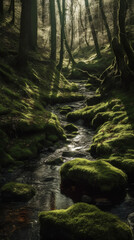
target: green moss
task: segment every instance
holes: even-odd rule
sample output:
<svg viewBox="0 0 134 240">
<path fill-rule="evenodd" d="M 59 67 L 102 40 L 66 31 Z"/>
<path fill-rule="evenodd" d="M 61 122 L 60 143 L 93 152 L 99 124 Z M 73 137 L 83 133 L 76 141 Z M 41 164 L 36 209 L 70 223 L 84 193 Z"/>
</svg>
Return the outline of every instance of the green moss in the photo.
<svg viewBox="0 0 134 240">
<path fill-rule="evenodd" d="M 95 206 L 84 203 L 78 203 L 65 210 L 59 210 L 42 212 L 39 214 L 40 226 L 40 233 L 41 239 L 52 240 L 59 240 L 63 239 L 68 240 L 85 240 L 89 239 L 96 240 L 96 239 L 103 240 L 132 240 L 132 233 L 128 225 L 120 220 L 119 218 L 109 213 L 103 212 Z"/>
<path fill-rule="evenodd" d="M 73 131 L 77 132 L 78 130 L 78 129 L 75 125 L 71 123 L 72 124 L 68 124 L 63 128 L 69 132 L 75 132 Z"/>
<path fill-rule="evenodd" d="M 66 114 L 71 111 L 72 111 L 72 108 L 67 105 L 66 105 L 62 107 L 61 108 L 60 113 L 62 114 Z"/>
<path fill-rule="evenodd" d="M 10 182 L 6 184 L 1 188 L 2 197 L 5 201 L 18 200 L 22 201 L 26 201 L 33 197 L 33 196 L 35 193 L 35 191 L 32 186 L 31 186 L 27 184 L 18 183 L 14 182 Z"/>
<path fill-rule="evenodd" d="M 73 160 L 66 163 L 62 165 L 60 173 L 61 173 L 61 180 L 63 184 L 66 183 L 70 182 L 77 185 L 81 185 L 87 188 L 86 190 L 91 194 L 91 191 L 95 192 L 94 193 L 98 192 L 101 194 L 105 194 L 110 195 L 116 191 L 117 195 L 121 193 L 123 191 L 125 191 L 126 179 L 126 174 L 120 170 L 112 166 L 112 165 L 100 160 L 96 161 L 91 161 L 84 159 L 78 159 L 80 158 Z"/>
<path fill-rule="evenodd" d="M 127 174 L 128 180 L 129 182 L 133 182 L 134 180 L 134 155 L 132 155 L 132 154 L 128 156 L 126 153 L 123 157 L 121 156 L 110 156 L 110 158 L 108 159 L 102 159 L 108 162 L 114 166 L 120 169 Z"/>
</svg>

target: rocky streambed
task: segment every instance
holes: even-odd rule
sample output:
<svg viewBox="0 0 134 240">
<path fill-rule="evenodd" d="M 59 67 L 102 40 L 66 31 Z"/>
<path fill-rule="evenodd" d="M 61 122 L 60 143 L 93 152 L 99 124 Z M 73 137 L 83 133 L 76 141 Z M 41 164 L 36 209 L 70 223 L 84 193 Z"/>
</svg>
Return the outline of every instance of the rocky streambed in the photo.
<svg viewBox="0 0 134 240">
<path fill-rule="evenodd" d="M 74 194 L 71 199 L 71 194 L 64 194 L 61 190 L 60 186 L 61 182 L 59 171 L 61 164 L 75 158 L 85 158 L 90 160 L 94 160 L 88 151 L 89 146 L 92 142 L 92 138 L 94 135 L 94 131 L 85 127 L 82 120 L 80 120 L 75 123 L 77 130 L 71 131 L 66 130 L 67 134 L 67 142 L 65 143 L 60 142 L 58 148 L 55 145 L 48 148 L 43 149 L 38 159 L 34 159 L 28 163 L 25 167 L 5 175 L 1 176 L 1 184 L 7 181 L 13 181 L 31 184 L 35 188 L 36 192 L 34 197 L 26 203 L 24 202 L 0 202 L 0 239 L 5 240 L 25 240 L 40 240 L 39 231 L 38 213 L 45 210 L 65 209 L 77 202 L 77 200 L 87 202 L 93 201 L 85 194 L 80 198 Z M 132 228 L 134 205 L 134 195 L 133 184 L 131 187 L 127 188 L 127 193 L 125 198 L 120 202 L 118 202 L 113 205 L 108 203 L 105 198 L 98 198 L 94 199 L 94 203 L 107 211 L 109 211 L 120 217 L 120 219 L 126 222 L 128 221 Z M 48 106 L 49 110 L 57 114 L 64 129 L 69 124 L 66 119 L 65 114 L 68 110 L 68 107 L 74 110 L 84 107 L 85 103 L 85 99 L 84 101 L 70 103 L 65 107 L 64 105 Z M 89 92 L 85 87 L 86 81 L 76 81 L 79 85 L 79 91 L 86 97 L 84 98 L 94 95 L 94 92 Z"/>
</svg>

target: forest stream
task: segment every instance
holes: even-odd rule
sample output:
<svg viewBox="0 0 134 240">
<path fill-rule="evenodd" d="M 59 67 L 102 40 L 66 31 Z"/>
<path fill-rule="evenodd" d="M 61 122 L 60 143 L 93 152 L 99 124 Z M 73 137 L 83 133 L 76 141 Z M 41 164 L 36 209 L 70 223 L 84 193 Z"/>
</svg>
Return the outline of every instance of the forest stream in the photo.
<svg viewBox="0 0 134 240">
<path fill-rule="evenodd" d="M 15 181 L 23 183 L 27 183 L 33 185 L 36 191 L 35 196 L 27 203 L 20 202 L 0 203 L 0 240 L 39 240 L 40 238 L 39 234 L 39 230 L 38 213 L 43 210 L 66 209 L 74 203 L 72 199 L 68 197 L 61 193 L 60 186 L 60 176 L 59 172 L 60 166 L 58 165 L 49 165 L 46 163 L 50 160 L 62 157 L 65 162 L 72 159 L 76 157 L 80 157 L 88 159 L 93 159 L 88 151 L 90 145 L 92 141 L 92 137 L 94 136 L 94 131 L 85 127 L 82 121 L 79 121 L 74 124 L 79 128 L 77 134 L 73 137 L 68 135 L 66 144 L 61 143 L 58 149 L 55 146 L 43 149 L 38 159 L 34 159 L 28 163 L 25 167 L 19 169 L 12 173 L 8 173 L 1 176 L 1 184 L 8 181 Z M 130 189 L 127 189 L 127 193 L 125 198 L 120 204 L 116 204 L 108 209 L 112 213 L 119 216 L 121 220 L 130 222 L 134 217 L 132 213 L 134 212 L 134 190 Z M 63 104 L 58 104 L 54 106 L 48 106 L 48 109 L 57 114 L 62 126 L 66 125 L 67 121 L 64 115 L 60 114 L 60 108 Z M 80 81 L 75 81 L 79 86 L 79 91 L 86 97 L 94 94 L 94 92 L 89 92 L 85 87 L 86 81 Z M 85 105 L 85 100 L 82 101 L 69 103 L 68 105 L 74 110 L 81 108 Z"/>
</svg>

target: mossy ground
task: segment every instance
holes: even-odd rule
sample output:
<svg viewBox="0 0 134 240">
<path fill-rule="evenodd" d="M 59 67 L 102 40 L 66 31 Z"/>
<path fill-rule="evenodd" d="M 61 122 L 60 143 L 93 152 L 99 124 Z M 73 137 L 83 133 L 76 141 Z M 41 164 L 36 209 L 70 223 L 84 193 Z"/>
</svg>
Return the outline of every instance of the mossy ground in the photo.
<svg viewBox="0 0 134 240">
<path fill-rule="evenodd" d="M 65 210 L 58 210 L 47 212 L 48 211 L 39 213 L 40 227 L 41 225 L 40 231 L 41 239 L 52 240 L 63 240 L 61 239 L 70 240 L 85 240 L 89 239 L 96 240 L 96 239 L 103 240 L 131 240 L 132 238 L 132 233 L 128 225 L 120 220 L 115 216 L 109 213 L 103 212 L 96 207 L 95 206 L 83 203 L 78 203 Z"/>
<path fill-rule="evenodd" d="M 2 199 L 5 201 L 12 201 L 10 200 L 16 201 L 14 200 L 26 201 L 33 197 L 34 193 L 35 195 L 35 191 L 34 189 L 31 185 L 19 183 L 14 182 L 10 182 L 6 184 L 1 188 Z"/>
<path fill-rule="evenodd" d="M 17 58 L 19 35 L 17 25 L 5 24 L 0 26 L 1 31 L 0 36 L 0 51 L 2 53 L 0 57 L 0 132 L 1 136 L 0 145 L 0 167 L 7 167 L 10 165 L 18 164 L 18 160 L 24 161 L 26 159 L 36 156 L 42 146 L 52 145 L 60 139 L 65 140 L 65 134 L 57 117 L 52 113 L 46 110 L 47 105 L 63 102 L 70 102 L 68 101 L 83 99 L 83 96 L 77 93 L 77 85 L 69 82 L 65 78 L 62 74 L 58 72 L 54 64 L 51 64 L 47 56 L 39 49 L 35 52 L 29 52 L 29 55 L 27 65 L 23 68 L 18 68 L 17 63 Z"/>
<path fill-rule="evenodd" d="M 98 98 L 93 97 L 93 100 L 89 98 L 89 104 L 84 108 L 67 114 L 67 118 L 71 121 L 75 121 L 82 118 L 87 126 L 95 129 L 96 133 L 93 139 L 93 143 L 90 147 L 90 151 L 91 155 L 98 159 L 110 159 L 112 156 L 112 161 L 110 160 L 110 163 L 120 168 L 128 174 L 128 178 L 132 180 L 133 179 L 132 174 L 134 155 L 133 151 L 134 149 L 134 109 L 133 105 L 134 99 L 133 91 L 131 90 L 127 92 L 121 90 L 113 90 L 111 87 L 111 90 L 107 96 L 103 95 L 103 90 L 102 92 L 102 96 Z M 100 101 L 98 104 L 98 100 Z"/>
</svg>

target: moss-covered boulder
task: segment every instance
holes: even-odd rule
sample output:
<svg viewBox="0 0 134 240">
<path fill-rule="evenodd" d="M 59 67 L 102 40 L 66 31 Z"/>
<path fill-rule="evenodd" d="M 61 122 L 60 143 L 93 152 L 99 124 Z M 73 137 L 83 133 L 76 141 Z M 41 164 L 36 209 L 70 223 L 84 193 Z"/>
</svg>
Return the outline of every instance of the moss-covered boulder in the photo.
<svg viewBox="0 0 134 240">
<path fill-rule="evenodd" d="M 128 178 L 129 183 L 130 182 L 134 182 L 134 157 L 133 159 L 129 158 L 126 156 L 122 157 L 118 156 L 119 157 L 115 156 L 112 156 L 108 159 L 105 160 L 114 166 L 120 169 L 126 173 Z"/>
<path fill-rule="evenodd" d="M 132 240 L 132 234 L 131 230 L 127 224 L 123 222 L 117 217 L 109 213 L 103 212 L 95 206 L 84 203 L 78 203 L 65 210 L 59 210 L 42 212 L 39 214 L 40 226 L 40 232 L 41 240 L 86 240 L 90 239 L 95 240 Z"/>
<path fill-rule="evenodd" d="M 8 183 L 3 186 L 2 186 L 1 190 L 2 198 L 4 201 L 27 201 L 33 197 L 35 193 L 35 192 L 34 188 L 30 185 L 21 183 L 14 182 L 10 182 Z"/>
<path fill-rule="evenodd" d="M 91 195 L 95 195 L 104 196 L 115 198 L 113 197 L 121 195 L 121 193 L 125 192 L 127 177 L 125 173 L 119 169 L 106 162 L 101 160 L 92 161 L 85 159 L 77 158 L 74 160 L 70 161 L 63 164 L 60 171 L 61 175 L 61 184 L 63 188 L 65 188 L 69 186 L 75 185 L 77 190 L 80 191 L 80 189 L 82 189 L 82 193 L 85 192 Z"/>
</svg>

